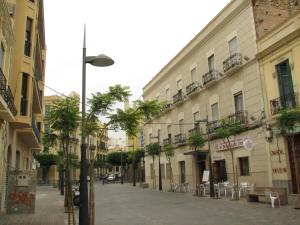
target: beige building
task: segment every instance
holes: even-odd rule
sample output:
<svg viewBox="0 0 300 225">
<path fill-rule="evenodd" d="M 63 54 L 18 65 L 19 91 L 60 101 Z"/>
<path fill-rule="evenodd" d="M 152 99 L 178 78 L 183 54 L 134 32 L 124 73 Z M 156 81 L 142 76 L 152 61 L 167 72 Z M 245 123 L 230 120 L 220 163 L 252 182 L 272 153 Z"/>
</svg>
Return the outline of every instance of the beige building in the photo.
<svg viewBox="0 0 300 225">
<path fill-rule="evenodd" d="M 2 141 L 1 146 L 3 153 L 4 163 L 0 168 L 2 175 L 1 183 L 6 179 L 9 170 L 31 170 L 34 163 L 33 154 L 41 149 L 40 137 L 40 133 L 42 125 L 42 105 L 44 88 L 43 84 L 45 77 L 45 61 L 46 52 L 44 22 L 43 1 L 11 0 L 1 1 L 1 54 L 4 54 L 2 67 L 1 86 L 3 79 L 6 89 L 1 92 L 4 102 L 1 102 L 1 123 Z M 6 192 L 6 185 L 2 186 L 2 197 L 1 205 L 5 206 L 5 198 L 3 196 Z M 7 106 L 3 104 L 5 101 Z M 5 6 L 6 1 L 7 7 Z"/>
<path fill-rule="evenodd" d="M 300 59 L 300 14 L 298 13 L 288 19 L 283 21 L 276 27 L 267 32 L 258 39 L 258 56 L 260 63 L 260 67 L 264 92 L 266 118 L 269 134 L 267 149 L 270 154 L 269 169 L 270 167 L 273 185 L 287 186 L 292 193 L 299 193 L 297 186 L 297 177 L 299 183 L 300 173 L 300 145 L 299 126 L 294 130 L 295 134 L 295 158 L 293 154 L 291 145 L 288 141 L 287 137 L 281 135 L 275 123 L 280 111 L 285 108 L 294 108 L 299 107 L 298 101 L 299 97 L 300 73 L 300 65 L 297 63 Z"/>
<path fill-rule="evenodd" d="M 166 102 L 165 112 L 162 116 L 154 118 L 145 124 L 144 133 L 146 145 L 157 140 L 153 140 L 153 136 L 159 137 L 161 145 L 171 142 L 175 148 L 175 154 L 171 161 L 172 170 L 175 184 L 188 182 L 192 190 L 202 179 L 203 171 L 208 169 L 208 144 L 199 152 L 195 154 L 188 144 L 188 134 L 198 128 L 210 136 L 210 148 L 213 167 L 213 178 L 214 182 L 228 181 L 233 182 L 233 173 L 231 156 L 230 152 L 222 140 L 215 137 L 214 130 L 219 127 L 221 118 L 228 118 L 233 121 L 238 122 L 245 127 L 246 131 L 239 135 L 235 141 L 231 140 L 231 144 L 234 148 L 234 161 L 237 166 L 237 173 L 239 182 L 247 182 L 260 186 L 282 186 L 287 187 L 285 183 L 274 180 L 270 163 L 270 151 L 269 144 L 266 140 L 265 113 L 259 65 L 257 54 L 257 39 L 269 30 L 273 29 L 276 25 L 290 16 L 293 10 L 287 3 L 278 7 L 270 1 L 232 0 L 210 23 L 187 44 L 143 89 L 144 100 L 155 99 Z M 169 189 L 170 166 L 162 152 L 161 157 L 161 165 L 163 189 Z M 146 182 L 151 184 L 154 177 L 151 173 L 152 157 L 146 157 Z M 158 184 L 158 162 L 157 157 L 154 164 L 156 184 Z M 246 150 L 243 143 L 246 139 L 252 146 L 251 150 Z M 209 124 L 201 123 L 197 125 L 197 121 L 207 119 Z"/>
</svg>

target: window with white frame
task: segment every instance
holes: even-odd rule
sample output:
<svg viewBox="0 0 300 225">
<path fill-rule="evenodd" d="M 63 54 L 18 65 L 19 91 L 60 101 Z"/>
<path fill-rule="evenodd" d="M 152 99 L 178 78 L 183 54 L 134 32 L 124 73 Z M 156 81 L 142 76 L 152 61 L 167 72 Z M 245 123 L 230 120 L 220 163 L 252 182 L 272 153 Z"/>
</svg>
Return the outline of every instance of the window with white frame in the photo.
<svg viewBox="0 0 300 225">
<path fill-rule="evenodd" d="M 209 71 L 214 71 L 215 69 L 215 63 L 214 54 L 212 54 L 208 59 L 208 63 Z"/>
<path fill-rule="evenodd" d="M 234 100 L 235 112 L 239 112 L 243 111 L 244 107 L 243 98 L 243 94 L 241 90 L 240 92 L 239 92 L 235 94 L 234 95 Z"/>
<path fill-rule="evenodd" d="M 236 36 L 233 38 L 228 42 L 229 50 L 230 55 L 234 55 L 232 54 L 237 53 L 238 49 L 237 42 L 237 38 Z"/>
<path fill-rule="evenodd" d="M 194 83 L 198 81 L 197 77 L 196 68 L 196 67 L 192 69 L 191 72 L 191 79 L 193 83 L 194 81 Z"/>
<path fill-rule="evenodd" d="M 219 120 L 219 108 L 218 103 L 215 103 L 211 105 L 212 117 L 212 121 Z"/>
</svg>

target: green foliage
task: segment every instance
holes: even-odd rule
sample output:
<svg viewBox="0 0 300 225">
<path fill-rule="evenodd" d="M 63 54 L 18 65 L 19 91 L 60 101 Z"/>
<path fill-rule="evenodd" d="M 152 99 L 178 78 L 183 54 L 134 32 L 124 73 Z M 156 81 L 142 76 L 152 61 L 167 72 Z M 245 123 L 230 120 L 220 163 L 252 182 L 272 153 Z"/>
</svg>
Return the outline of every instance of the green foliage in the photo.
<svg viewBox="0 0 300 225">
<path fill-rule="evenodd" d="M 163 104 L 159 102 L 159 101 L 155 99 L 156 100 L 148 100 L 144 101 L 138 100 L 136 102 L 137 110 L 143 115 L 146 120 L 151 118 L 152 117 L 159 115 L 162 111 L 163 107 Z"/>
<path fill-rule="evenodd" d="M 168 160 L 169 162 L 170 160 L 173 156 L 174 156 L 175 152 L 174 148 L 171 144 L 167 144 L 163 146 L 163 150 L 165 155 Z"/>
<path fill-rule="evenodd" d="M 281 131 L 283 133 L 287 133 L 292 132 L 296 124 L 296 123 L 300 122 L 300 109 L 293 109 L 295 110 L 288 109 L 284 109 L 286 110 L 282 110 L 277 118 L 276 117 L 277 122 L 277 126 Z"/>
<path fill-rule="evenodd" d="M 141 121 L 141 116 L 140 112 L 134 109 L 130 108 L 128 110 L 124 111 L 121 109 L 117 109 L 116 114 L 111 115 L 110 118 L 110 124 L 114 124 L 115 127 L 119 127 L 126 132 L 126 133 L 129 137 L 133 137 L 137 135 L 139 129 L 140 119 Z"/>
<path fill-rule="evenodd" d="M 44 154 L 37 155 L 36 154 L 35 159 L 39 162 L 41 167 L 45 168 L 46 167 L 50 167 L 48 166 L 54 165 L 56 164 L 57 156 L 57 155 L 52 154 L 48 154 L 42 153 Z"/>
<path fill-rule="evenodd" d="M 204 146 L 206 141 L 202 133 L 200 132 L 192 132 L 189 136 L 189 143 L 190 147 L 194 149 L 196 151 L 203 147 Z"/>
<path fill-rule="evenodd" d="M 122 87 L 121 85 L 117 85 L 109 87 L 109 89 L 106 93 L 102 93 L 98 92 L 96 94 L 92 94 L 92 98 L 88 100 L 89 105 L 91 105 L 90 110 L 90 114 L 93 115 L 108 115 L 108 113 L 112 111 L 113 105 L 119 102 L 125 101 L 131 94 L 130 95 L 129 87 L 125 86 Z"/>
<path fill-rule="evenodd" d="M 57 134 L 54 133 L 56 132 L 54 132 L 50 130 L 50 131 L 45 132 L 42 137 L 42 142 L 44 146 L 44 151 L 49 151 L 49 147 L 54 146 L 57 142 L 58 138 Z"/>
<path fill-rule="evenodd" d="M 124 165 L 127 161 L 128 159 L 128 153 L 126 152 L 114 152 L 107 154 L 106 161 L 106 162 L 112 165 L 119 166 L 121 165 L 121 156 L 122 158 L 123 163 Z"/>
<path fill-rule="evenodd" d="M 149 156 L 154 156 L 159 154 L 160 148 L 159 144 L 156 142 L 154 143 L 150 143 L 147 147 L 147 152 Z"/>
<path fill-rule="evenodd" d="M 233 137 L 243 132 L 245 129 L 246 128 L 242 127 L 240 123 L 238 123 L 226 118 L 227 119 L 222 119 L 220 125 L 215 131 L 215 133 L 218 138 L 227 139 L 228 139 L 233 136 Z"/>
</svg>

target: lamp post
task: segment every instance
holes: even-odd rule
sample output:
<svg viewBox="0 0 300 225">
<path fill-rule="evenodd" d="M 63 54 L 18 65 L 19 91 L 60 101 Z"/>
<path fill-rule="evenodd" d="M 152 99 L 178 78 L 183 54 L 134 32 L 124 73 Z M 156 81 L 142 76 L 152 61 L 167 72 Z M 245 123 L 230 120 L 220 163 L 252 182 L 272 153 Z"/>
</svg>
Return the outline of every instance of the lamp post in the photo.
<svg viewBox="0 0 300 225">
<path fill-rule="evenodd" d="M 87 170 L 86 147 L 87 149 L 85 133 L 82 131 L 81 138 L 81 154 L 80 177 L 80 196 L 79 219 L 79 225 L 85 225 L 89 224 L 88 213 L 88 197 Z M 84 35 L 83 48 L 82 71 L 82 128 L 85 124 L 85 114 L 86 82 L 86 64 L 88 63 L 94 66 L 100 67 L 104 67 L 109 66 L 114 64 L 114 61 L 109 57 L 102 54 L 97 56 L 92 56 L 86 57 L 86 29 L 84 25 Z"/>
<path fill-rule="evenodd" d="M 210 136 L 208 126 L 208 117 L 207 115 L 206 119 L 200 120 L 195 121 L 198 122 L 202 122 L 206 123 L 207 135 L 208 148 L 209 164 L 209 175 L 210 191 L 210 197 L 213 198 L 215 196 L 214 193 L 213 177 L 212 164 L 211 154 L 210 141 Z"/>
<path fill-rule="evenodd" d="M 122 147 L 120 151 L 121 151 L 121 184 L 123 184 L 123 154 Z"/>
</svg>

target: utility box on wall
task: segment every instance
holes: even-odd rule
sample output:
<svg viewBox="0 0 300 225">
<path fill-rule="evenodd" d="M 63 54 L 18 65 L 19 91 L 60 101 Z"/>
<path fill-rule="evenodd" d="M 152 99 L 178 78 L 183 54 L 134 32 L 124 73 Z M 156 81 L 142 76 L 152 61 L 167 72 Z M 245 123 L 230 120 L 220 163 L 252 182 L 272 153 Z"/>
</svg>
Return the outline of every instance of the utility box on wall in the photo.
<svg viewBox="0 0 300 225">
<path fill-rule="evenodd" d="M 7 213 L 15 214 L 22 213 L 34 213 L 35 209 L 36 189 L 36 185 L 37 173 L 34 169 L 30 171 L 9 171 L 8 189 L 7 208 Z"/>
</svg>

